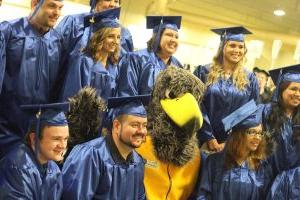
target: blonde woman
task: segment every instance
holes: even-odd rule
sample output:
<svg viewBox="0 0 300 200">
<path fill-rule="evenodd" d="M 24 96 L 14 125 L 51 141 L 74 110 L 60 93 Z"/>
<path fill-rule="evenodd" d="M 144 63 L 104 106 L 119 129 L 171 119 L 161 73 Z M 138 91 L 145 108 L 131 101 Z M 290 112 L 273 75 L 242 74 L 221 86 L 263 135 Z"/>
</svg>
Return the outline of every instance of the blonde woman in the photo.
<svg viewBox="0 0 300 200">
<path fill-rule="evenodd" d="M 220 151 L 223 149 L 228 136 L 224 129 L 222 123 L 220 123 L 223 118 L 253 98 L 256 102 L 259 97 L 259 89 L 257 80 L 254 74 L 244 69 L 243 67 L 245 60 L 245 55 L 247 51 L 244 40 L 244 34 L 249 34 L 250 32 L 246 29 L 242 27 L 234 27 L 230 28 L 214 29 L 212 31 L 220 35 L 221 35 L 221 42 L 217 53 L 213 60 L 212 64 L 208 66 L 200 66 L 195 70 L 194 74 L 204 82 L 207 87 L 202 105 L 202 111 L 205 118 L 205 122 L 198 134 L 200 145 L 206 143 L 208 150 L 216 152 Z"/>
<path fill-rule="evenodd" d="M 91 16 L 96 20 L 100 20 L 90 24 L 93 34 L 86 47 L 82 52 L 73 55 L 68 65 L 68 72 L 65 83 L 63 87 L 62 99 L 65 100 L 74 95 L 83 87 L 88 86 L 95 88 L 97 92 L 97 95 L 106 100 L 107 98 L 112 96 L 115 86 L 115 81 L 118 71 L 116 65 L 119 59 L 121 30 L 120 26 L 116 18 L 118 18 L 120 13 L 120 9 L 116 8 L 96 14 L 98 16 Z M 89 20 L 88 16 L 86 21 Z"/>
</svg>

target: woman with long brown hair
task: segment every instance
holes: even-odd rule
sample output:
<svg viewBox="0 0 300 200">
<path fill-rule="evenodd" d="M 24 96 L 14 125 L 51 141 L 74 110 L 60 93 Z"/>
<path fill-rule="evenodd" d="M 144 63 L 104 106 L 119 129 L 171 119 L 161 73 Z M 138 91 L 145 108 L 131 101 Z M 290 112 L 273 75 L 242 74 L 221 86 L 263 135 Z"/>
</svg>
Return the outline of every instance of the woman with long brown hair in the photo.
<svg viewBox="0 0 300 200">
<path fill-rule="evenodd" d="M 257 79 L 253 73 L 244 69 L 245 59 L 246 61 L 245 55 L 247 51 L 244 39 L 244 34 L 251 34 L 248 30 L 243 27 L 230 27 L 232 28 L 213 29 L 212 31 L 220 35 L 221 35 L 221 42 L 217 53 L 213 60 L 212 64 L 208 66 L 200 66 L 195 70 L 194 74 L 206 84 L 207 88 L 204 97 L 201 109 L 205 118 L 204 125 L 198 133 L 198 137 L 201 145 L 205 143 L 207 144 L 208 150 L 217 152 L 223 149 L 228 136 L 220 122 L 223 118 L 253 98 L 256 102 L 259 97 L 259 91 Z"/>
<path fill-rule="evenodd" d="M 92 36 L 87 45 L 82 52 L 72 55 L 73 57 L 69 59 L 71 61 L 68 65 L 68 71 L 65 83 L 63 87 L 62 95 L 62 99 L 65 100 L 74 95 L 82 88 L 86 86 L 89 86 L 96 89 L 97 95 L 106 100 L 107 98 L 112 96 L 116 85 L 115 80 L 118 73 L 117 63 L 119 58 L 120 48 L 120 38 L 121 30 L 120 25 L 116 19 L 119 17 L 120 12 L 120 8 L 116 8 L 92 15 L 86 17 L 86 20 L 89 24 L 93 33 Z"/>
<path fill-rule="evenodd" d="M 223 151 L 209 155 L 205 161 L 202 171 L 200 183 L 197 194 L 197 199 L 215 199 L 219 200 L 232 199 L 264 199 L 270 185 L 278 172 L 273 166 L 274 161 L 271 156 L 266 160 L 267 154 L 265 134 L 262 128 L 262 106 L 257 106 L 253 99 L 241 107 L 222 120 L 225 129 L 230 135 Z"/>
<path fill-rule="evenodd" d="M 300 128 L 299 130 L 300 122 L 300 64 L 288 67 L 271 70 L 270 73 L 272 79 L 277 86 L 271 103 L 266 105 L 264 112 L 263 124 L 265 129 L 270 132 L 272 137 L 276 144 L 276 148 L 274 153 L 275 161 L 275 167 L 277 168 L 284 167 L 284 169 L 296 168 L 289 171 L 284 172 L 274 181 L 269 199 L 300 199 L 299 188 L 299 169 L 300 165 L 299 150 L 299 146 Z M 281 152 L 287 152 L 284 154 Z"/>
</svg>

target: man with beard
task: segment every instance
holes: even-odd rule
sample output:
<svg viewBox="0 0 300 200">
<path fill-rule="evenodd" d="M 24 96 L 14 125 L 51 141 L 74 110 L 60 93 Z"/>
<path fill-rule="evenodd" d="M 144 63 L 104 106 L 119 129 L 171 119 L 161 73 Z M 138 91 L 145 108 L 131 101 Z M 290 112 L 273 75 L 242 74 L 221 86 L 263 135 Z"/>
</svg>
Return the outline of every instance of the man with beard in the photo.
<svg viewBox="0 0 300 200">
<path fill-rule="evenodd" d="M 64 183 L 63 199 L 123 199 L 134 200 L 145 199 L 145 194 L 143 182 L 144 176 L 144 160 L 136 153 L 134 149 L 140 147 L 144 141 L 147 133 L 147 121 L 145 109 L 139 99 L 148 97 L 142 96 L 132 97 L 114 98 L 108 99 L 108 107 L 110 108 L 118 106 L 114 111 L 111 134 L 108 134 L 104 137 L 97 138 L 88 142 L 75 146 L 69 155 L 63 167 L 63 185 Z"/>
</svg>

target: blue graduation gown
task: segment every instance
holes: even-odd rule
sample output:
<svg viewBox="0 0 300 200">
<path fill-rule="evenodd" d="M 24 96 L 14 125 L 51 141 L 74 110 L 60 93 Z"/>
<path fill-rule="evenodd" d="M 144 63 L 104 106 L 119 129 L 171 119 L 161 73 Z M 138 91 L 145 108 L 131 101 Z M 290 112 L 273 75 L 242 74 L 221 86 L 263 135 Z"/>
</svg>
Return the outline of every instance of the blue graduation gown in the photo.
<svg viewBox="0 0 300 200">
<path fill-rule="evenodd" d="M 280 200 L 299 200 L 300 198 L 300 167 L 298 167 L 287 171 L 285 171 L 278 175 L 274 181 L 270 190 L 269 191 L 268 195 L 267 200 L 275 200 L 273 199 Z"/>
<path fill-rule="evenodd" d="M 204 120 L 204 125 L 200 130 L 198 134 L 201 143 L 206 142 L 214 138 L 218 140 L 218 142 L 225 142 L 228 136 L 225 132 L 223 125 L 221 122 L 222 119 L 252 99 L 258 102 L 259 96 L 259 92 L 257 79 L 253 73 L 246 71 L 247 77 L 250 83 L 247 85 L 245 90 L 241 91 L 236 88 L 231 78 L 227 79 L 220 79 L 215 83 L 208 86 L 205 92 L 201 107 L 203 115 L 207 117 L 209 121 Z M 198 66 L 194 73 L 202 82 L 206 83 L 206 80 L 211 67 L 208 66 Z"/>
<path fill-rule="evenodd" d="M 289 169 L 300 166 L 300 159 L 299 157 L 300 145 L 294 141 L 293 136 L 293 124 L 292 119 L 287 119 L 283 124 L 281 128 L 280 129 L 280 133 L 274 133 L 272 134 L 276 134 L 275 137 L 276 146 L 275 150 L 273 154 L 275 158 L 275 166 L 277 169 L 282 168 L 286 170 Z M 267 123 L 266 119 L 270 114 L 272 108 L 271 104 L 267 104 L 264 106 L 263 113 L 263 125 L 264 129 L 270 132 L 272 132 L 272 125 Z"/>
<path fill-rule="evenodd" d="M 94 62 L 93 59 L 84 54 L 80 53 L 70 58 L 68 67 L 68 71 L 65 82 L 63 85 L 62 96 L 62 100 L 65 101 L 70 97 L 74 95 L 81 89 L 86 86 L 92 87 L 96 89 L 98 96 L 102 97 L 103 99 L 107 100 L 107 98 L 112 96 L 116 86 L 115 80 L 118 72 L 117 66 L 112 64 L 108 59 L 107 64 L 107 69 L 99 62 Z"/>
<path fill-rule="evenodd" d="M 144 174 L 144 161 L 134 150 L 129 156 L 126 162 L 121 156 L 114 143 L 111 135 L 107 135 L 105 138 L 101 137 L 79 145 L 75 146 L 65 161 L 63 168 L 63 185 L 64 183 L 63 199 L 70 200 L 84 199 L 119 200 L 119 199 L 126 200 L 136 200 L 145 199 L 145 194 L 143 182 Z"/>
<path fill-rule="evenodd" d="M 44 166 L 40 165 L 37 160 L 33 151 L 25 144 L 21 144 L 9 152 L 1 159 L 0 164 L 0 199 L 12 199 L 49 200 L 60 200 L 62 194 L 63 184 L 62 179 L 62 175 L 58 167 L 54 161 L 50 161 Z"/>
<path fill-rule="evenodd" d="M 144 50 L 137 51 L 133 53 L 128 54 L 122 57 L 119 63 L 119 68 L 120 72 L 117 79 L 117 83 L 116 96 L 127 96 L 147 94 L 151 93 L 155 81 L 158 74 L 163 70 L 167 68 L 167 66 L 154 52 L 150 52 L 146 49 L 142 49 Z M 178 67 L 182 67 L 181 63 L 175 58 L 175 57 L 171 56 L 169 65 L 177 66 Z"/>
<path fill-rule="evenodd" d="M 246 162 L 241 166 L 233 168 L 229 170 L 224 170 L 224 159 L 225 155 L 223 151 L 219 153 L 211 154 L 207 158 L 202 169 L 201 176 L 200 184 L 197 191 L 197 200 L 208 199 L 218 200 L 237 199 L 253 200 L 256 199 L 265 199 L 265 196 L 268 190 L 269 186 L 276 175 L 272 168 L 272 162 L 262 161 L 260 168 L 257 170 L 250 170 Z"/>
<path fill-rule="evenodd" d="M 88 15 L 90 15 L 90 13 L 80 13 L 82 14 L 71 15 L 64 17 L 58 25 L 57 24 L 56 30 L 63 35 L 64 38 L 66 38 L 66 44 L 69 48 L 68 52 L 70 52 L 75 49 L 77 51 L 84 47 L 88 44 L 89 36 L 91 37 L 92 33 L 90 33 L 90 28 L 88 27 L 84 28 L 84 17 Z M 121 54 L 124 54 L 128 52 L 132 52 L 134 48 L 132 38 L 130 31 L 126 28 L 122 26 L 121 27 Z"/>
<path fill-rule="evenodd" d="M 7 51 L 0 51 L 2 63 L 0 67 L 1 77 L 3 77 L 2 87 L 0 93 L 0 148 L 1 152 L 5 151 L 10 141 L 14 140 L 15 136 L 22 138 L 27 130 L 28 117 L 23 117 L 18 105 L 27 104 L 49 103 L 55 97 L 51 96 L 56 89 L 54 85 L 60 70 L 59 64 L 63 47 L 60 34 L 51 29 L 43 35 L 39 34 L 29 23 L 27 17 L 18 19 L 9 22 L 5 21 L 0 24 L 0 34 L 4 39 L 4 49 Z"/>
</svg>

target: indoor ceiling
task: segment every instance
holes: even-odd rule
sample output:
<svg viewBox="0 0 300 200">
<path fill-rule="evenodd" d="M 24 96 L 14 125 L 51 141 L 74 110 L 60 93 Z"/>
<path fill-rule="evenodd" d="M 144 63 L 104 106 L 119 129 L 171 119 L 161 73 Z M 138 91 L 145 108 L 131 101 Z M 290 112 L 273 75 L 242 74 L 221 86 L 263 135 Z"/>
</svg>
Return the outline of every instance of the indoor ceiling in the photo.
<svg viewBox="0 0 300 200">
<path fill-rule="evenodd" d="M 178 15 L 182 15 L 185 23 L 193 25 L 201 24 L 210 27 L 216 27 L 230 25 L 243 25 L 250 29 L 267 31 L 286 34 L 299 35 L 300 29 L 300 25 L 299 21 L 300 17 L 300 0 L 231 0 L 138 0 L 140 1 L 132 0 L 122 0 L 122 4 L 126 7 L 131 6 L 130 12 L 131 11 L 143 9 L 140 5 L 144 6 L 145 14 L 159 14 Z M 285 16 L 280 17 L 272 15 L 275 8 L 282 8 L 286 12 Z M 89 4 L 89 0 L 72 0 L 78 3 Z M 145 6 L 145 2 L 149 2 Z"/>
</svg>

